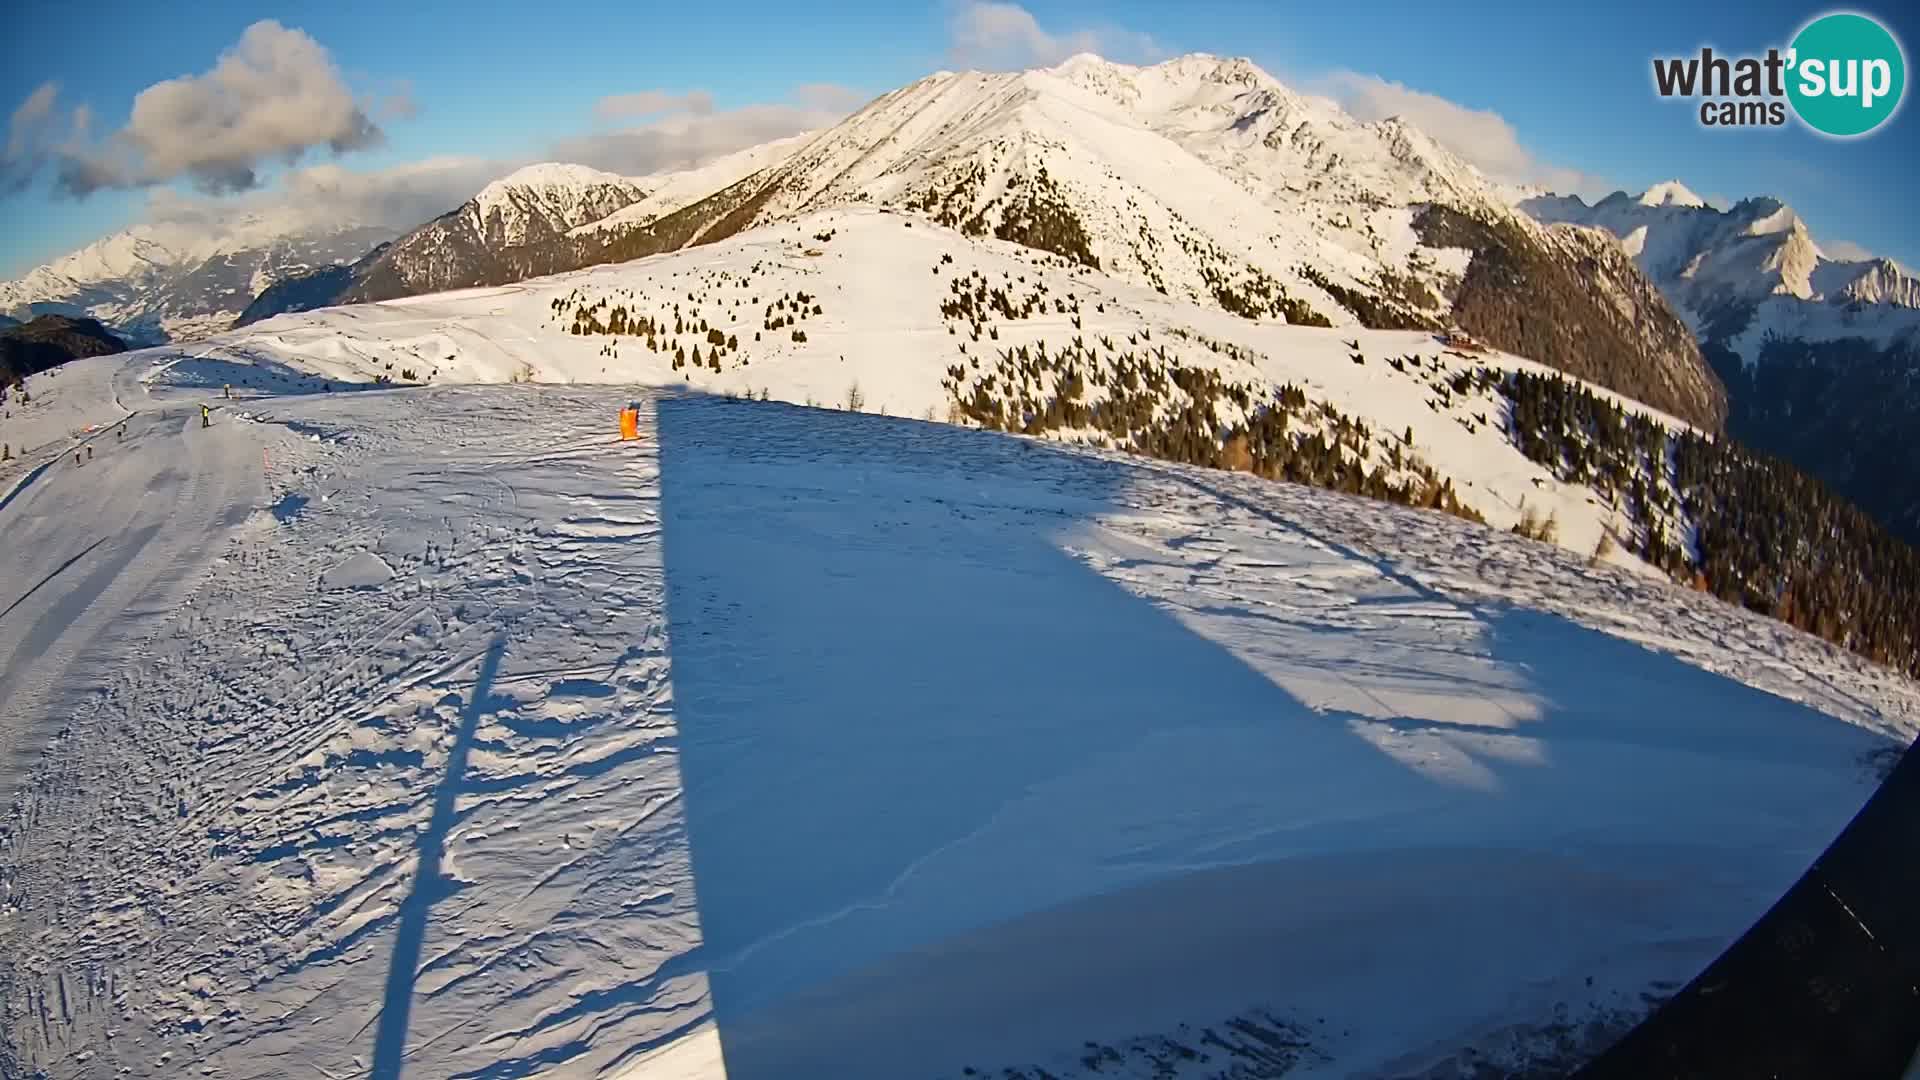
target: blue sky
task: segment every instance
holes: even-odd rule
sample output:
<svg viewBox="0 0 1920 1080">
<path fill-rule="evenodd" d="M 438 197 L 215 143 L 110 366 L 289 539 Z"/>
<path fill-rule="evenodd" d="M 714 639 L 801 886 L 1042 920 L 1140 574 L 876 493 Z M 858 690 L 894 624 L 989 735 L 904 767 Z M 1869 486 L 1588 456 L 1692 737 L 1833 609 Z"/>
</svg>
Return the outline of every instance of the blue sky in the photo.
<svg viewBox="0 0 1920 1080">
<path fill-rule="evenodd" d="M 1704 131 L 1687 103 L 1659 101 L 1650 89 L 1649 58 L 1695 52 L 1703 43 L 1731 53 L 1783 45 L 1797 27 L 1826 8 L 1761 1 L 1732 12 L 1645 2 L 1579 10 L 1560 5 L 1486 3 L 1463 15 L 1425 4 L 1030 2 L 1022 5 L 854 3 L 825 6 L 757 2 L 660 6 L 583 0 L 549 7 L 482 3 L 263 5 L 206 0 L 186 8 L 142 3 L 76 5 L 25 0 L 9 22 L 34 29 L 0 47 L 0 109 L 29 113 L 37 95 L 47 121 L 36 144 L 15 117 L 3 179 L 18 183 L 34 153 L 68 138 L 74 108 L 85 107 L 91 147 L 127 124 L 136 94 L 160 81 L 208 72 L 261 19 L 306 34 L 381 136 L 347 138 L 348 152 L 308 151 L 297 165 L 335 164 L 326 191 L 365 194 L 405 172 L 415 184 L 398 214 L 449 208 L 496 167 L 566 151 L 609 154 L 611 164 L 646 165 L 662 154 L 697 154 L 789 130 L 943 67 L 1045 62 L 1084 46 L 1127 61 L 1192 51 L 1247 56 L 1289 84 L 1340 96 L 1359 112 L 1401 110 L 1473 160 L 1594 190 L 1637 189 L 1674 176 L 1710 198 L 1774 193 L 1797 208 L 1823 244 L 1844 241 L 1920 266 L 1920 216 L 1911 211 L 1917 120 L 1911 107 L 1866 140 L 1828 141 L 1799 129 Z M 54 191 L 54 167 L 44 161 L 22 189 L 0 198 L 0 274 L 9 276 L 115 229 L 160 214 L 307 199 L 314 185 L 288 187 L 285 155 L 268 154 L 251 163 L 260 190 L 208 197 L 184 173 L 150 157 L 133 164 L 100 156 L 83 197 Z M 611 150 L 603 140 L 621 127 L 658 120 L 597 114 L 602 99 L 651 91 L 709 94 L 662 139 Z M 1906 42 L 1920 41 L 1920 19 L 1911 7 L 1865 7 Z"/>
</svg>

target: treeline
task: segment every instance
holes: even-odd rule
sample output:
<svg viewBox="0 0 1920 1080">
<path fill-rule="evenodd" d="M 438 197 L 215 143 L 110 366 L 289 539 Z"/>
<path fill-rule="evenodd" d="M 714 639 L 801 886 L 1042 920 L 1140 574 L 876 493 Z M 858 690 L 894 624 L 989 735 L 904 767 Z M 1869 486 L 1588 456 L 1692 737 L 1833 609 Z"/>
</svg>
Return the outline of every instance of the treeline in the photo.
<svg viewBox="0 0 1920 1080">
<path fill-rule="evenodd" d="M 1760 451 L 1793 462 L 1869 512 L 1910 544 L 1920 543 L 1920 409 L 1920 349 L 1910 344 L 1882 347 L 1857 338 L 1818 342 L 1777 338 L 1764 341 L 1752 366 L 1722 347 L 1708 345 L 1704 351 L 1729 391 L 1728 431 L 1738 440 Z"/>
<path fill-rule="evenodd" d="M 985 169 L 975 161 L 944 190 L 927 189 L 907 205 L 932 216 L 937 223 L 974 237 L 987 235 L 1054 254 L 1091 269 L 1101 268 L 1083 225 L 1043 163 L 1030 180 L 1020 172 L 1008 176 L 1003 194 L 975 208 L 976 199 L 986 183 Z M 990 224 L 989 215 L 998 208 L 999 220 Z"/>
<path fill-rule="evenodd" d="M 999 350 L 985 366 L 978 356 L 950 367 L 942 380 L 953 402 L 949 415 L 991 430 L 1037 435 L 1099 432 L 1117 447 L 1169 461 L 1235 471 L 1445 512 L 1484 523 L 1478 512 L 1460 502 L 1452 483 L 1407 448 L 1405 439 L 1382 433 L 1324 403 L 1310 403 L 1301 389 L 1291 385 L 1258 387 L 1226 380 L 1212 367 L 1186 365 L 1141 337 L 1141 348 L 1120 349 L 1109 338 L 1091 342 L 1077 338 L 1050 352 L 1044 342 Z"/>
<path fill-rule="evenodd" d="M 997 238 L 1059 255 L 1092 269 L 1100 269 L 1099 259 L 1093 254 L 1083 225 L 1042 163 L 1029 185 L 1018 173 L 1008 179 L 1005 211 L 993 231 Z"/>
<path fill-rule="evenodd" d="M 1210 239 L 1184 227 L 1175 229 L 1176 240 L 1197 268 L 1209 292 L 1224 311 L 1251 320 L 1280 317 L 1293 325 L 1331 327 L 1332 323 L 1305 302 L 1290 296 L 1279 282 L 1252 264 L 1244 263 L 1227 253 Z"/>
<path fill-rule="evenodd" d="M 1688 431 L 1676 435 L 1642 414 L 1632 414 L 1573 379 L 1514 371 L 1500 381 L 1513 405 L 1513 437 L 1523 453 L 1569 482 L 1584 482 L 1623 507 L 1633 523 L 1637 553 L 1678 580 L 1811 633 L 1910 675 L 1920 677 L 1920 554 L 1817 479 L 1777 458 L 1754 452 L 1734 441 Z"/>
</svg>

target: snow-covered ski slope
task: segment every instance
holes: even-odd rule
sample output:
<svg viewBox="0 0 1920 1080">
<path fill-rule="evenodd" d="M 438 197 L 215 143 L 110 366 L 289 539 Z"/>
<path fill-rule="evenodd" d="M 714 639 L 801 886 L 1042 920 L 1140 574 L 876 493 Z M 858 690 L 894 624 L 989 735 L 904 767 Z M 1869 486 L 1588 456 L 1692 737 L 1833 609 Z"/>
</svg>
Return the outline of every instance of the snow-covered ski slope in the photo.
<svg viewBox="0 0 1920 1080">
<path fill-rule="evenodd" d="M 644 387 L 517 385 L 343 391 L 213 354 L 97 357 L 30 380 L 37 407 L 126 425 L 79 465 L 59 439 L 0 481 L 0 678 L 8 808 L 0 857 L 0 1073 L 50 1076 L 943 1077 L 1045 1068 L 1051 1076 L 1408 1076 L 1462 1053 L 1556 1045 L 1589 1019 L 1614 1028 L 1699 969 L 1794 879 L 1866 797 L 1889 753 L 1920 730 L 1914 686 L 1812 638 L 1682 589 L 1436 513 L 955 426 Z M 546 299 L 531 287 L 320 315 L 337 329 L 415 313 L 482 372 L 481 333 L 439 314 L 490 301 L 511 312 Z M 320 341 L 280 322 L 235 354 L 297 356 Z M 615 409 L 640 400 L 644 439 L 613 439 Z M 379 361 L 343 329 L 332 371 Z"/>
<path fill-rule="evenodd" d="M 1478 364 L 1548 373 L 1545 366 L 1496 352 L 1472 357 L 1448 351 L 1432 334 L 1293 326 L 1274 320 L 1253 321 L 1130 285 L 1013 243 L 972 238 L 913 214 L 855 209 L 825 212 L 676 253 L 519 283 L 276 317 L 195 347 L 241 362 L 271 363 L 352 382 L 384 377 L 427 382 L 645 383 L 838 407 L 857 386 L 869 412 L 947 420 L 956 395 L 943 382 L 954 364 L 965 370 L 964 397 L 1010 349 L 1083 345 L 1104 365 L 1159 356 L 1269 392 L 1284 383 L 1373 427 L 1373 468 L 1411 430 L 1406 449 L 1452 480 L 1461 500 L 1499 528 L 1511 527 L 1528 510 L 1558 519 L 1560 543 L 1581 554 L 1593 554 L 1604 532 L 1618 541 L 1608 559 L 1633 566 L 1628 516 L 1583 485 L 1565 484 L 1519 452 L 1507 430 L 1504 399 L 1451 392 L 1448 381 Z M 942 315 L 961 283 L 992 306 L 994 291 L 1033 308 L 1011 317 L 986 309 L 977 319 Z M 656 352 L 638 332 L 613 332 L 613 310 L 656 321 Z M 714 367 L 691 362 L 694 349 L 710 361 L 708 331 L 738 340 Z M 802 294 L 810 298 L 803 318 L 767 330 L 768 316 L 792 318 L 795 305 L 773 306 Z M 579 312 L 586 311 L 603 332 L 571 334 Z M 1027 387 L 1034 395 L 1056 386 L 1043 376 Z M 1099 432 L 1055 432 L 1068 439 L 1098 437 Z M 1677 430 L 1680 422 L 1631 402 Z M 1397 369 L 1389 362 L 1411 355 L 1419 361 Z M 684 367 L 673 367 L 676 347 L 688 357 Z"/>
</svg>

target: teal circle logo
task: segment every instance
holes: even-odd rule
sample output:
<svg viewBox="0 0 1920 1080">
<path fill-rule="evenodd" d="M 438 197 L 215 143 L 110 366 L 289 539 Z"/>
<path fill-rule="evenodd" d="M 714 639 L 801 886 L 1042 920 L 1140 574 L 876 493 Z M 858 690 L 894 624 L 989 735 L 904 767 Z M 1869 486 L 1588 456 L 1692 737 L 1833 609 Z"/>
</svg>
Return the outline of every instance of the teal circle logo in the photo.
<svg viewBox="0 0 1920 1080">
<path fill-rule="evenodd" d="M 1865 135 L 1886 122 L 1896 112 L 1905 91 L 1905 60 L 1902 47 L 1890 32 L 1873 18 L 1853 13 L 1836 13 L 1818 17 L 1800 30 L 1790 45 L 1788 97 L 1797 115 L 1811 128 L 1823 134 L 1844 138 Z"/>
</svg>

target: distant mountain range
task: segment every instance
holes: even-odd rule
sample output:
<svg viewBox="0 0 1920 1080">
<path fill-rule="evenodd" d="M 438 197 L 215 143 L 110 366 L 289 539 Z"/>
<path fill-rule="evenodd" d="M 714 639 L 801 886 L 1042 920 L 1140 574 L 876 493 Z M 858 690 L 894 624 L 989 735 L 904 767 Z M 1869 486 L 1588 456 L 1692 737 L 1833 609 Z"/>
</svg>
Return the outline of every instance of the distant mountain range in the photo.
<svg viewBox="0 0 1920 1080">
<path fill-rule="evenodd" d="M 0 282 L 0 313 L 21 321 L 44 313 L 96 318 L 136 344 L 193 339 L 226 328 L 257 294 L 277 282 L 312 269 L 359 258 L 373 245 L 392 238 L 393 229 L 347 224 L 319 229 L 295 228 L 267 217 L 240 219 L 212 233 L 202 227 L 183 225 L 140 225 L 112 235 L 10 281 Z"/>
<path fill-rule="evenodd" d="M 1539 220 L 1593 226 L 1611 232 L 1669 297 L 1705 342 L 1722 345 L 1751 360 L 1766 336 L 1827 340 L 1855 337 L 1883 344 L 1913 341 L 1920 332 L 1920 279 L 1889 259 L 1845 260 L 1831 258 L 1821 250 L 1798 214 L 1775 198 L 1749 198 L 1724 211 L 1713 207 L 1675 180 L 1636 196 L 1617 191 L 1589 207 L 1577 196 L 1536 197 L 1520 205 Z"/>
<path fill-rule="evenodd" d="M 578 165 L 547 163 L 526 167 L 488 185 L 464 205 L 410 232 L 354 268 L 351 282 L 341 291 L 337 302 L 356 302 L 439 291 L 473 283 L 478 268 L 498 268 L 501 253 L 564 243 L 571 229 L 601 219 L 643 199 L 649 192 L 634 180 Z"/>
<path fill-rule="evenodd" d="M 1658 185 L 1637 197 L 1618 191 L 1590 207 L 1577 197 L 1539 197 L 1522 206 L 1541 220 L 1599 227 L 1614 235 L 1692 326 L 1731 397 L 1728 431 L 1743 442 L 1797 463 L 1868 509 L 1911 542 L 1920 542 L 1920 441 L 1911 436 L 1920 426 L 1920 279 L 1890 259 L 1841 260 L 1823 253 L 1796 212 L 1773 198 L 1749 198 L 1724 211 L 1713 208 L 1678 181 Z"/>
<path fill-rule="evenodd" d="M 546 163 L 525 167 L 493 182 L 466 203 L 355 260 L 291 274 L 260 293 L 239 315 L 234 325 L 247 325 L 273 315 L 338 304 L 395 298 L 476 284 L 515 281 L 535 273 L 533 262 L 594 244 L 597 238 L 640 228 L 777 160 L 803 140 L 791 137 L 729 155 L 695 169 L 634 179 L 577 165 Z"/>
</svg>

